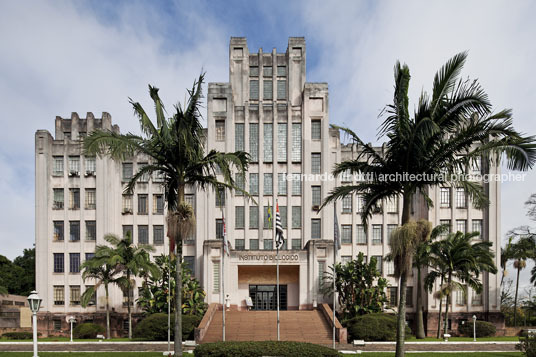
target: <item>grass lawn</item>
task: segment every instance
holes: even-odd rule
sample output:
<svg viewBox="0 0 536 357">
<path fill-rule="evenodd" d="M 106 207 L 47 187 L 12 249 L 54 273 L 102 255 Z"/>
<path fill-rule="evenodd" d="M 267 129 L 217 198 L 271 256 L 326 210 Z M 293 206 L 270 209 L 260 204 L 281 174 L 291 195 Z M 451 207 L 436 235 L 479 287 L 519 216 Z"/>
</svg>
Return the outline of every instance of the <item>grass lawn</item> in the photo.
<svg viewBox="0 0 536 357">
<path fill-rule="evenodd" d="M 40 352 L 39 355 L 45 357 L 80 357 L 97 356 L 104 357 L 108 356 L 113 357 L 133 357 L 146 356 L 151 357 L 162 356 L 162 352 L 101 352 L 97 353 L 85 352 Z M 490 353 L 475 352 L 473 353 L 467 353 L 463 354 L 459 353 L 406 353 L 406 355 L 414 357 L 449 357 L 458 356 L 481 357 L 520 357 L 523 355 L 519 352 L 502 352 Z M 0 356 L 5 357 L 32 357 L 32 352 L 0 352 Z M 367 353 L 363 353 L 359 356 L 370 357 L 390 357 L 394 356 L 394 353 L 380 352 L 371 352 Z M 192 354 L 184 354 L 184 356 L 192 356 Z"/>
<path fill-rule="evenodd" d="M 495 336 L 493 337 L 485 337 L 477 338 L 477 342 L 496 341 L 514 341 L 519 342 L 519 336 Z M 417 342 L 421 341 L 422 342 L 442 342 L 444 339 L 437 339 L 433 337 L 428 337 L 424 339 L 417 339 L 413 336 L 405 341 Z M 470 337 L 451 337 L 448 341 L 457 342 L 472 342 L 474 338 Z"/>
<path fill-rule="evenodd" d="M 38 338 L 38 342 L 69 342 L 71 338 L 67 337 L 49 337 L 45 338 Z M 12 339 L 8 339 L 1 337 L 0 338 L 0 342 L 33 342 L 33 340 L 31 339 L 16 340 Z M 104 340 L 102 341 L 110 342 L 127 341 L 132 341 L 128 339 L 129 338 L 113 338 L 109 340 Z M 98 339 L 73 339 L 74 342 L 97 342 L 100 340 Z M 131 340 L 133 341 L 137 341 L 135 340 Z"/>
</svg>

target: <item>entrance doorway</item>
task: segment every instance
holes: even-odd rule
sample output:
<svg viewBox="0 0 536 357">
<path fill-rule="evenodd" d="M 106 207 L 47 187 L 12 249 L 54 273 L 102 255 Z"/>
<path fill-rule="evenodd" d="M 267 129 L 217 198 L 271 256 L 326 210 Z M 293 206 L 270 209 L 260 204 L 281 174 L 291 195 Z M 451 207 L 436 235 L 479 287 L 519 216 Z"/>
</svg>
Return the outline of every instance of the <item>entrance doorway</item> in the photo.
<svg viewBox="0 0 536 357">
<path fill-rule="evenodd" d="M 253 303 L 253 310 L 276 310 L 277 308 L 276 302 L 277 294 L 276 285 L 249 285 L 249 295 Z M 279 292 L 280 310 L 287 310 L 287 285 L 279 285 Z"/>
</svg>

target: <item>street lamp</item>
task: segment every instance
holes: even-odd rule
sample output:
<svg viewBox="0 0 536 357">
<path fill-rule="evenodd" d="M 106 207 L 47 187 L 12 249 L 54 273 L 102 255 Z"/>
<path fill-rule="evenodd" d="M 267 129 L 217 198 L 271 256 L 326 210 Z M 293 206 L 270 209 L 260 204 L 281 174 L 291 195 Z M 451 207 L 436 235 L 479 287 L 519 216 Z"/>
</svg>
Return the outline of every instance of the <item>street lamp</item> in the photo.
<svg viewBox="0 0 536 357">
<path fill-rule="evenodd" d="M 37 292 L 35 290 L 30 293 L 27 299 L 31 310 L 33 315 L 32 323 L 33 325 L 33 348 L 34 352 L 33 357 L 38 357 L 37 340 L 37 313 L 39 310 L 42 299 L 38 296 Z"/>
<path fill-rule="evenodd" d="M 74 316 L 67 316 L 66 320 L 67 320 L 68 323 L 70 323 L 70 342 L 73 342 L 73 323 L 76 323 L 76 320 Z"/>
<path fill-rule="evenodd" d="M 476 342 L 476 322 L 477 318 L 476 315 L 474 315 L 472 316 L 473 322 L 473 328 L 474 332 L 473 330 L 474 340 L 472 341 Z"/>
</svg>

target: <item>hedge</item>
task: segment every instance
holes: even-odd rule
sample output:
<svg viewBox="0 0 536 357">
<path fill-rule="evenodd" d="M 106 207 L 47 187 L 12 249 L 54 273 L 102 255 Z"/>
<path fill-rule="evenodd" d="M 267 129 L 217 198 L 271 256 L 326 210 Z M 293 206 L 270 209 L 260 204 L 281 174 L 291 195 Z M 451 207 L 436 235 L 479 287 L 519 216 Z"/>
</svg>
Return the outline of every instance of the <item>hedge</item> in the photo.
<svg viewBox="0 0 536 357">
<path fill-rule="evenodd" d="M 292 357 L 299 356 L 312 357 L 339 356 L 338 352 L 330 348 L 309 343 L 284 341 L 263 341 L 241 342 L 229 341 L 227 342 L 219 342 L 202 344 L 197 346 L 194 351 L 194 356 L 199 357 L 236 357 L 249 356 L 253 357 L 270 356 Z"/>
<path fill-rule="evenodd" d="M 496 326 L 489 322 L 476 320 L 476 337 L 486 337 L 495 335 L 496 331 Z M 468 321 L 458 326 L 458 334 L 469 337 L 473 337 L 473 321 Z"/>
<path fill-rule="evenodd" d="M 148 316 L 138 323 L 135 327 L 133 333 L 133 338 L 151 341 L 166 341 L 168 337 L 168 332 L 167 328 L 168 318 L 167 314 L 163 313 L 157 313 Z M 183 340 L 194 340 L 194 331 L 201 321 L 201 317 L 193 315 L 182 315 L 182 324 Z M 174 340 L 174 315 L 171 315 L 171 339 Z"/>
<path fill-rule="evenodd" d="M 18 340 L 33 339 L 33 333 L 31 332 L 7 332 L 2 335 L 2 337 L 11 340 Z M 41 336 L 41 333 L 38 333 L 38 336 Z"/>
<path fill-rule="evenodd" d="M 77 325 L 73 330 L 73 337 L 77 339 L 95 339 L 97 335 L 101 334 L 101 335 L 105 333 L 105 327 L 97 324 L 91 323 L 82 323 Z"/>
<path fill-rule="evenodd" d="M 355 317 L 346 322 L 349 341 L 355 340 L 376 341 L 393 341 L 396 339 L 397 321 L 397 316 L 383 313 L 375 313 L 371 314 L 367 314 Z M 411 335 L 411 329 L 406 326 L 406 336 Z"/>
</svg>

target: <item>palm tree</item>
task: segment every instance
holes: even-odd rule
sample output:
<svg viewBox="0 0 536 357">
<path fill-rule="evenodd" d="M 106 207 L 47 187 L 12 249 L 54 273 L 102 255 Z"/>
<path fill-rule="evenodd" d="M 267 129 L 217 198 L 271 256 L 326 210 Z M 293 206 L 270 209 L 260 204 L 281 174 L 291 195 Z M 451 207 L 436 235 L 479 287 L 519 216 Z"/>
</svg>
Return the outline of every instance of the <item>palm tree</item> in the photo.
<svg viewBox="0 0 536 357">
<path fill-rule="evenodd" d="M 182 253 L 182 241 L 194 227 L 194 212 L 190 205 L 185 202 L 185 186 L 190 186 L 195 189 L 224 188 L 238 190 L 249 196 L 243 189 L 236 186 L 231 174 L 234 169 L 243 177 L 249 163 L 249 155 L 244 152 L 224 153 L 212 150 L 205 154 L 205 137 L 200 120 L 201 115 L 200 111 L 204 74 L 200 76 L 189 91 L 189 98 L 184 107 L 178 104 L 171 118 L 166 119 L 164 107 L 159 97 L 157 88 L 149 86 L 149 92 L 155 106 L 156 124 L 152 122 L 141 105 L 131 99 L 135 114 L 139 119 L 143 136 L 131 134 L 122 135 L 115 132 L 96 130 L 84 140 L 85 150 L 88 154 L 110 155 L 114 160 L 122 160 L 130 155 L 141 153 L 152 158 L 152 162 L 138 171 L 127 184 L 127 190 L 132 191 L 141 176 L 161 172 L 164 181 L 167 212 L 168 235 L 171 244 L 175 244 L 177 252 L 176 267 L 175 332 L 174 349 L 175 355 L 182 355 L 182 345 L 181 293 L 182 287 L 181 273 Z M 222 176 L 222 180 L 217 177 L 220 172 Z"/>
<path fill-rule="evenodd" d="M 135 285 L 134 277 L 138 276 L 142 272 L 150 271 L 151 275 L 156 276 L 159 274 L 158 266 L 151 262 L 149 252 L 155 251 L 151 245 L 141 244 L 137 246 L 133 244 L 129 231 L 124 238 L 120 238 L 112 234 L 106 234 L 104 240 L 113 246 L 104 246 L 100 247 L 104 255 L 109 256 L 109 261 L 124 275 L 117 279 L 117 283 L 122 288 L 124 295 L 126 292 L 127 298 L 128 324 L 129 325 L 128 338 L 132 339 L 131 298 L 133 289 Z"/>
<path fill-rule="evenodd" d="M 507 273 L 507 266 L 508 262 L 512 259 L 513 249 L 512 240 L 513 242 L 513 238 L 514 237 L 510 236 L 506 245 L 505 248 L 501 248 L 501 256 L 500 261 L 502 273 L 500 286 L 502 287 L 503 286 L 504 278 L 506 277 Z"/>
<path fill-rule="evenodd" d="M 356 158 L 338 163 L 332 172 L 337 175 L 347 172 L 366 175 L 367 179 L 356 184 L 339 186 L 332 190 L 324 201 L 322 207 L 351 193 L 361 194 L 364 202 L 361 218 L 365 225 L 377 206 L 385 199 L 402 198 L 402 226 L 410 221 L 410 206 L 414 196 L 419 193 L 430 207 L 434 204 L 428 195 L 428 190 L 437 185 L 462 186 L 477 206 L 485 206 L 489 201 L 480 184 L 452 174 L 460 171 L 465 173 L 470 164 L 475 164 L 481 160 L 485 163 L 497 163 L 506 153 L 508 169 L 526 170 L 532 166 L 536 159 L 536 137 L 525 136 L 512 128 L 512 110 L 502 110 L 494 115 L 486 93 L 476 81 L 460 80 L 460 73 L 467 56 L 465 52 L 454 55 L 436 74 L 433 82 L 432 95 L 422 92 L 414 116 L 410 115 L 408 93 L 410 74 L 408 65 L 395 64 L 395 90 L 393 104 L 388 105 L 384 111 L 387 115 L 379 130 L 379 139 L 387 137 L 383 153 L 361 140 L 351 129 L 334 126 L 350 136 L 360 149 Z M 404 355 L 404 340 L 397 339 L 396 357 Z M 406 316 L 398 315 L 399 320 L 404 320 Z"/>
<path fill-rule="evenodd" d="M 514 326 L 517 326 L 517 303 L 518 299 L 519 279 L 521 270 L 526 267 L 526 260 L 530 258 L 535 258 L 536 246 L 534 239 L 530 236 L 523 236 L 515 243 L 511 247 L 511 257 L 514 261 L 514 267 L 517 271 L 516 286 L 515 290 L 514 303 Z"/>
</svg>

